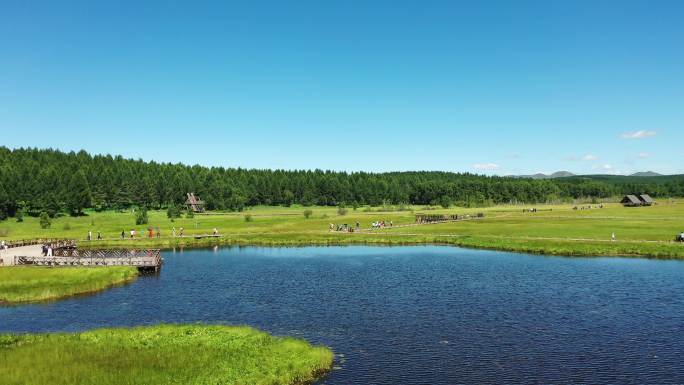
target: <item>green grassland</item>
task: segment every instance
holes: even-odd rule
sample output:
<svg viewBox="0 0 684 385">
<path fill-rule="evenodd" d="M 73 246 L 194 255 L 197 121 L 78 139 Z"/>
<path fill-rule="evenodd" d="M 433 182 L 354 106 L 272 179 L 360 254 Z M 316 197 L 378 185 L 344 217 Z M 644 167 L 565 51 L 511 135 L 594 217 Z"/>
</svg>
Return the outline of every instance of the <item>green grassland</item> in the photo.
<svg viewBox="0 0 684 385">
<path fill-rule="evenodd" d="M 271 385 L 302 384 L 310 383 L 331 368 L 334 353 L 324 347 L 313 346 L 300 339 L 275 337 L 248 327 L 189 325 L 158 325 L 128 329 L 102 329 L 72 334 L 0 335 L 0 378 L 5 385 L 77 385 L 82 384 L 115 385 L 142 384 L 149 385 L 192 384 Z"/>
<path fill-rule="evenodd" d="M 87 216 L 54 218 L 50 229 L 41 229 L 37 218 L 26 218 L 21 224 L 11 219 L 0 223 L 0 239 L 14 239 L 48 237 L 65 237 L 79 240 L 79 246 L 108 247 L 159 247 L 204 246 L 215 244 L 295 245 L 318 244 L 355 244 L 359 243 L 396 244 L 433 243 L 526 252 L 567 255 L 631 255 L 662 258 L 684 258 L 684 245 L 672 241 L 677 233 L 684 231 L 684 200 L 662 200 L 659 204 L 649 207 L 628 208 L 616 203 L 608 203 L 601 209 L 573 210 L 573 205 L 534 205 L 539 211 L 535 213 L 523 213 L 524 206 L 497 206 L 485 208 L 432 208 L 409 206 L 400 211 L 396 208 L 362 207 L 357 209 L 347 208 L 346 215 L 339 215 L 337 207 L 255 207 L 241 213 L 215 212 L 170 221 L 164 211 L 150 211 L 148 225 L 135 226 L 134 213 L 88 212 Z M 474 214 L 480 212 L 486 214 L 483 219 L 415 226 L 415 213 L 442 214 Z M 145 238 L 132 240 L 127 236 L 134 227 L 139 233 L 149 226 L 161 228 L 162 238 Z M 358 220 L 365 231 L 354 233 L 329 232 L 329 223 L 354 225 Z M 395 228 L 370 231 L 370 223 L 378 220 L 393 221 Z M 85 242 L 88 230 L 102 232 L 103 241 Z M 194 235 L 209 234 L 216 227 L 222 236 L 218 239 L 195 239 Z M 186 238 L 171 237 L 171 227 L 184 227 Z M 308 219 L 303 216 L 303 210 L 312 210 L 312 215 Z M 126 239 L 122 241 L 119 237 L 122 230 L 126 232 Z M 609 241 L 613 231 L 618 239 L 614 242 Z"/>
<path fill-rule="evenodd" d="M 135 279 L 137 275 L 137 269 L 133 267 L 118 266 L 114 267 L 86 268 L 70 267 L 58 268 L 34 267 L 30 266 L 0 267 L 0 303 L 17 303 L 35 301 L 50 300 L 74 295 L 94 292 Z"/>
</svg>

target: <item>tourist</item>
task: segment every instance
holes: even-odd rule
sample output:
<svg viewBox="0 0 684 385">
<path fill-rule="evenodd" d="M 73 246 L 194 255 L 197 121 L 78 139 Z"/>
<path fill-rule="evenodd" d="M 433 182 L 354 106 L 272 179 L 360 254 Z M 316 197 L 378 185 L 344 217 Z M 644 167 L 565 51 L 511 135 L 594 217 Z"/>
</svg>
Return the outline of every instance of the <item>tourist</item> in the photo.
<svg viewBox="0 0 684 385">
<path fill-rule="evenodd" d="M 180 227 L 179 232 L 180 237 L 183 237 L 184 233 L 184 228 L 182 227 Z"/>
<path fill-rule="evenodd" d="M 158 226 L 156 229 L 156 238 L 158 238 L 158 240 L 161 236 L 160 230 Z"/>
<path fill-rule="evenodd" d="M 53 255 L 53 251 L 51 245 L 48 245 L 47 248 L 47 255 L 48 257 Z"/>
<path fill-rule="evenodd" d="M 175 225 L 172 230 L 172 235 L 175 239 L 176 235 L 176 230 Z"/>
<path fill-rule="evenodd" d="M 122 230 L 121 233 L 121 240 L 124 240 L 125 238 L 125 230 Z"/>
<path fill-rule="evenodd" d="M 92 231 L 88 231 L 88 233 L 87 240 L 90 241 L 92 240 Z"/>
<path fill-rule="evenodd" d="M 616 240 L 616 236 L 614 232 L 611 234 L 611 241 L 615 241 Z"/>
<path fill-rule="evenodd" d="M 360 224 L 357 220 L 355 228 L 357 232 L 358 231 L 360 230 Z"/>
<path fill-rule="evenodd" d="M 135 233 L 136 233 L 135 229 L 131 229 L 130 231 L 130 235 L 131 239 L 135 238 Z"/>
<path fill-rule="evenodd" d="M 47 256 L 47 246 L 48 245 L 44 244 L 42 246 L 42 254 L 43 256 Z"/>
<path fill-rule="evenodd" d="M 214 228 L 213 230 L 213 234 L 214 236 L 218 236 L 218 232 L 217 228 Z"/>
<path fill-rule="evenodd" d="M 97 240 L 101 240 L 102 239 L 101 234 L 101 233 L 99 230 L 97 233 Z"/>
<path fill-rule="evenodd" d="M 390 220 L 390 227 L 393 227 L 393 222 L 394 221 Z"/>
<path fill-rule="evenodd" d="M 335 226 L 333 223 L 330 223 L 329 226 L 329 231 L 333 232 L 332 231 L 334 230 Z"/>
</svg>

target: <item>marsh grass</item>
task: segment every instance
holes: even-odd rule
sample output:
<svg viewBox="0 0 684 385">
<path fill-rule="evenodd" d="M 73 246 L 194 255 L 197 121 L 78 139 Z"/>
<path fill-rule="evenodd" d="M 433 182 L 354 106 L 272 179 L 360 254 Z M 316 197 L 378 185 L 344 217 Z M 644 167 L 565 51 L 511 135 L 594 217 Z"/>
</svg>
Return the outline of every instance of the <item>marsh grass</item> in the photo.
<svg viewBox="0 0 684 385">
<path fill-rule="evenodd" d="M 285 385 L 310 383 L 330 369 L 333 361 L 333 353 L 325 347 L 313 346 L 300 339 L 275 337 L 249 327 L 193 325 L 159 325 L 127 329 L 101 329 L 72 334 L 0 335 L 0 378 L 5 385 L 83 385 L 87 384 L 106 385 L 139 384 L 152 385 L 173 384 L 202 385 L 241 384 L 248 385 Z"/>
<path fill-rule="evenodd" d="M 138 273 L 135 267 L 120 266 L 112 267 L 66 267 L 56 268 L 29 266 L 17 266 L 15 267 L 0 267 L 0 303 L 16 303 L 49 300 L 75 295 L 99 291 L 116 284 L 120 284 L 135 279 Z"/>
<path fill-rule="evenodd" d="M 218 244 L 285 245 L 394 244 L 435 243 L 515 251 L 568 255 L 634 255 L 663 258 L 684 258 L 684 245 L 672 242 L 675 235 L 684 230 L 684 200 L 664 201 L 653 207 L 625 208 L 618 204 L 605 204 L 603 209 L 573 210 L 573 204 L 537 205 L 538 213 L 524 213 L 523 209 L 533 206 L 505 205 L 483 208 L 405 206 L 406 211 L 378 212 L 367 206 L 357 211 L 349 210 L 344 217 L 337 216 L 338 207 L 303 207 L 299 204 L 288 207 L 255 206 L 246 213 L 214 212 L 196 216 L 192 219 L 178 218 L 172 223 L 164 211 L 149 211 L 149 225 L 162 229 L 162 239 L 120 239 L 121 230 L 127 232 L 134 227 L 130 214 L 112 212 L 87 212 L 89 216 L 55 218 L 53 228 L 41 230 L 38 218 L 28 217 L 22 223 L 6 220 L 0 224 L 10 235 L 1 239 L 24 239 L 45 237 L 77 239 L 79 247 L 150 247 L 209 246 Z M 417 226 L 400 227 L 415 223 L 415 216 L 412 210 L 437 214 L 475 214 L 483 211 L 485 217 L 479 220 Z M 330 223 L 360 223 L 362 228 L 369 229 L 371 222 L 379 220 L 393 221 L 395 228 L 351 233 L 328 232 Z M 89 242 L 85 240 L 88 230 L 101 231 L 104 240 Z M 171 238 L 172 227 L 185 227 L 185 238 Z M 195 239 L 195 235 L 212 233 L 213 228 L 217 228 L 223 237 Z M 612 231 L 616 233 L 617 242 L 609 242 Z M 65 222 L 71 223 L 71 230 L 61 229 Z M 254 218 L 249 223 L 243 217 L 248 214 Z M 90 226 L 93 219 L 98 226 Z"/>
</svg>

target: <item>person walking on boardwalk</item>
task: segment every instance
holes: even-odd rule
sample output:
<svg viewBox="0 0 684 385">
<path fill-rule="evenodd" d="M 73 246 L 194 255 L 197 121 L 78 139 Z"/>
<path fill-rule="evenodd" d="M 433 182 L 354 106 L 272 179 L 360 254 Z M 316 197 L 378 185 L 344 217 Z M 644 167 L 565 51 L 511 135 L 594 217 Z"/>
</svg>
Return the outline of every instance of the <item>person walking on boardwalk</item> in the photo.
<svg viewBox="0 0 684 385">
<path fill-rule="evenodd" d="M 131 229 L 130 232 L 130 237 L 131 239 L 135 238 L 135 231 L 136 233 L 135 229 Z"/>
<path fill-rule="evenodd" d="M 158 226 L 156 229 L 156 238 L 158 238 L 158 240 L 161 236 L 160 230 Z"/>
<path fill-rule="evenodd" d="M 97 233 L 97 240 L 101 240 L 102 239 L 101 234 L 101 233 L 99 230 Z"/>
<path fill-rule="evenodd" d="M 611 241 L 615 241 L 616 240 L 616 236 L 614 232 L 611 234 Z"/>
<path fill-rule="evenodd" d="M 218 236 L 218 232 L 217 228 L 214 228 L 213 230 L 213 234 L 214 236 Z"/>
<path fill-rule="evenodd" d="M 51 245 L 48 245 L 47 248 L 47 254 L 48 258 L 49 256 L 53 256 L 53 251 Z"/>
<path fill-rule="evenodd" d="M 125 239 L 125 230 L 122 230 L 121 233 L 121 240 Z"/>
<path fill-rule="evenodd" d="M 180 237 L 183 237 L 184 229 L 183 227 L 180 227 L 179 232 L 180 230 Z"/>
<path fill-rule="evenodd" d="M 92 241 L 92 231 L 88 231 L 87 241 L 88 239 L 88 241 Z"/>
<path fill-rule="evenodd" d="M 176 230 L 175 225 L 172 230 L 172 235 L 175 239 L 176 235 Z"/>
</svg>

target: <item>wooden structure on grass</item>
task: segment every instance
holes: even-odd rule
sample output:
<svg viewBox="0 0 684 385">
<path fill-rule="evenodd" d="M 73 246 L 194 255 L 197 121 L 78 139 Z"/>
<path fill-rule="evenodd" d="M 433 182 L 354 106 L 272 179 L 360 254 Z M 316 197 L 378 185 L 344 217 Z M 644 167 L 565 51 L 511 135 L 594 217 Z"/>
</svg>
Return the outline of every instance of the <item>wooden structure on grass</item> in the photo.
<svg viewBox="0 0 684 385">
<path fill-rule="evenodd" d="M 467 215 L 459 214 L 454 214 L 450 215 L 444 214 L 415 214 L 415 223 L 419 224 L 436 223 L 442 222 L 463 220 L 467 219 L 476 218 L 483 218 L 485 213 L 479 213 L 473 215 L 465 214 Z"/>
<path fill-rule="evenodd" d="M 186 206 L 188 210 L 192 210 L 194 212 L 204 212 L 205 210 L 204 206 L 204 202 L 197 196 L 193 193 L 187 193 L 187 198 L 185 202 Z"/>
<path fill-rule="evenodd" d="M 626 196 L 620 201 L 625 207 L 629 207 L 650 206 L 656 203 L 648 194 L 641 194 L 639 195 L 635 194 L 631 194 Z"/>
</svg>

